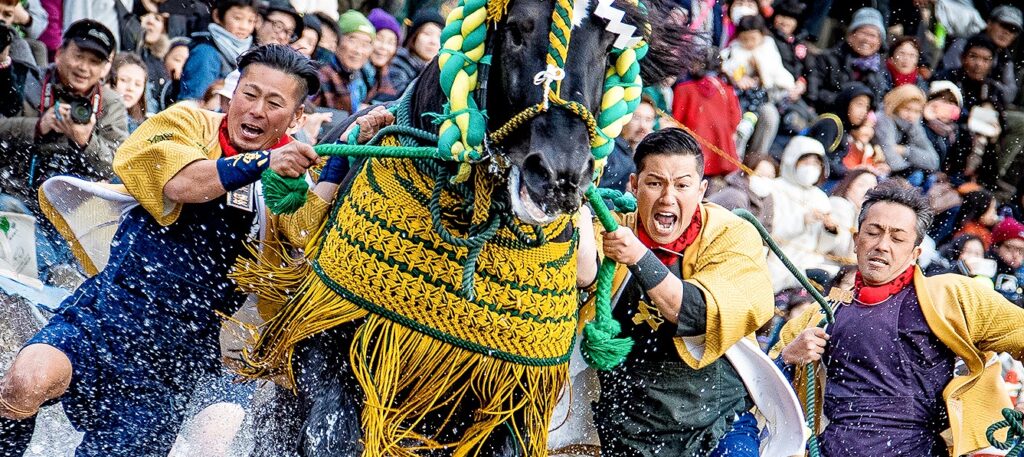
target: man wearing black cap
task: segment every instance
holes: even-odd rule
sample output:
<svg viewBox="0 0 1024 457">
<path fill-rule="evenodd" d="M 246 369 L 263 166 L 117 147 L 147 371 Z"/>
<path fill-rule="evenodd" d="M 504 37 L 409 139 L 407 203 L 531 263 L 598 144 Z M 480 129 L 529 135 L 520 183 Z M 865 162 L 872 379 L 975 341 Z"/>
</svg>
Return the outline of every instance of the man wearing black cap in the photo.
<svg viewBox="0 0 1024 457">
<path fill-rule="evenodd" d="M 51 226 L 43 221 L 36 198 L 36 190 L 45 179 L 60 174 L 72 175 L 92 180 L 108 180 L 113 178 L 112 162 L 115 149 L 127 138 L 126 111 L 121 96 L 99 81 L 109 72 L 116 41 L 114 36 L 104 25 L 92 20 L 81 20 L 70 25 L 56 54 L 54 64 L 44 70 L 39 80 L 27 79 L 22 92 L 24 100 L 17 114 L 0 119 L 0 156 L 0 193 L 10 195 L 21 201 L 35 215 L 44 234 L 39 241 L 54 247 L 40 250 L 41 273 L 45 279 L 54 266 L 71 262 L 70 255 Z"/>
<path fill-rule="evenodd" d="M 271 44 L 277 44 L 288 45 L 301 37 L 304 26 L 302 16 L 298 14 L 287 0 L 265 0 L 258 2 L 261 20 L 257 27 L 256 36 L 256 41 L 258 45 Z"/>
<path fill-rule="evenodd" d="M 1002 5 L 992 10 L 986 28 L 979 34 L 984 34 L 995 44 L 996 50 L 993 56 L 991 77 L 998 83 L 1002 98 L 1006 102 L 1011 102 L 1015 100 L 1021 85 L 1017 78 L 1015 63 L 1013 59 L 1013 44 L 1019 36 L 1024 26 L 1024 15 L 1019 8 L 1009 5 Z M 954 69 L 961 66 L 961 58 L 967 42 L 967 38 L 959 38 L 950 45 L 942 59 L 939 69 Z"/>
<path fill-rule="evenodd" d="M 36 167 L 23 175 L 26 179 L 6 184 L 29 191 L 28 195 L 33 198 L 37 185 L 54 173 L 73 174 L 92 179 L 108 179 L 112 177 L 111 163 L 115 149 L 127 136 L 126 111 L 120 96 L 100 82 L 109 70 L 115 46 L 114 36 L 105 26 L 93 20 L 83 20 L 72 24 L 64 34 L 63 42 L 56 54 L 54 63 L 43 74 L 41 87 L 25 86 L 25 103 L 19 116 L 0 119 L 0 134 L 23 139 L 31 139 L 35 146 L 27 153 L 31 156 L 18 158 L 19 162 L 36 162 Z"/>
</svg>

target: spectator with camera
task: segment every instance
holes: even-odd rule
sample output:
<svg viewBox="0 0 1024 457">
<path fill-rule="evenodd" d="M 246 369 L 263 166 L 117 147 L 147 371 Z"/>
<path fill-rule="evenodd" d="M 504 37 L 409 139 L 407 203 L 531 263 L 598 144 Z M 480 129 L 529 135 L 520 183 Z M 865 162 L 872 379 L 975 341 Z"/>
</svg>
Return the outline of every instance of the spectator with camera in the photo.
<svg viewBox="0 0 1024 457">
<path fill-rule="evenodd" d="M 14 116 L 0 119 L 0 135 L 32 143 L 28 148 L 14 147 L 5 155 L 4 167 L 27 167 L 14 175 L 16 179 L 4 181 L 5 190 L 29 202 L 35 202 L 35 189 L 44 179 L 57 174 L 69 174 L 97 180 L 113 178 L 111 163 L 115 149 L 127 136 L 126 110 L 120 96 L 108 87 L 99 83 L 109 70 L 115 46 L 114 36 L 104 25 L 92 20 L 82 20 L 70 25 L 55 58 L 55 63 L 43 72 L 40 84 L 25 88 L 22 109 Z"/>
</svg>

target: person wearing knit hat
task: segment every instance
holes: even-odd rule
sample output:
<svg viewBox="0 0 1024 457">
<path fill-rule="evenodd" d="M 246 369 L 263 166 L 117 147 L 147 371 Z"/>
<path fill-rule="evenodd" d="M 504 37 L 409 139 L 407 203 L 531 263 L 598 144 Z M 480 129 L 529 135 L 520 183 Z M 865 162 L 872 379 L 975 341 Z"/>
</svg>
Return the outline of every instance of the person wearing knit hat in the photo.
<svg viewBox="0 0 1024 457">
<path fill-rule="evenodd" d="M 399 49 L 392 63 L 391 70 L 389 76 L 393 85 L 398 93 L 403 92 L 409 83 L 417 77 L 426 64 L 436 56 L 440 49 L 440 34 L 445 21 L 435 9 L 420 9 L 409 23 L 407 19 L 408 30 L 403 42 L 403 47 Z"/>
<path fill-rule="evenodd" d="M 885 27 L 881 14 L 874 8 L 864 7 L 855 12 L 844 41 L 813 59 L 814 63 L 807 72 L 808 86 L 806 97 L 819 113 L 830 112 L 837 96 L 844 86 L 854 81 L 865 83 L 874 93 L 875 109 L 880 108 L 881 97 L 893 87 L 886 70 L 880 51 L 885 40 Z"/>
<path fill-rule="evenodd" d="M 369 101 L 368 96 L 375 79 L 374 70 L 368 63 L 376 34 L 375 28 L 363 14 L 355 10 L 349 10 L 341 15 L 338 21 L 338 27 L 341 34 L 335 54 L 327 57 L 327 63 L 320 68 L 321 92 L 313 101 L 315 105 L 342 111 L 350 114 L 359 110 L 363 104 Z"/>
<path fill-rule="evenodd" d="M 922 119 L 926 98 L 924 92 L 914 84 L 905 84 L 897 87 L 884 96 L 884 111 L 878 114 L 875 129 L 875 141 L 881 148 L 887 164 L 894 174 L 907 177 L 918 171 L 926 173 L 938 170 L 940 162 L 937 152 L 927 136 Z"/>
<path fill-rule="evenodd" d="M 370 92 L 370 98 L 377 103 L 396 99 L 400 94 L 396 91 L 389 77 L 391 62 L 397 52 L 398 44 L 401 40 L 401 30 L 400 25 L 396 18 L 382 9 L 376 8 L 370 12 L 368 19 L 376 29 L 376 37 L 373 44 L 373 50 L 370 56 L 370 62 L 377 74 L 376 82 Z"/>
<path fill-rule="evenodd" d="M 992 247 L 989 255 L 997 261 L 997 273 L 994 279 L 996 290 L 1003 294 L 1007 299 L 1019 306 L 1024 306 L 1024 264 L 1024 224 L 1011 217 L 1007 217 L 997 224 L 992 233 Z"/>
<path fill-rule="evenodd" d="M 341 33 L 337 55 L 338 59 L 343 66 L 350 70 L 357 70 L 366 65 L 373 48 L 373 41 L 377 35 L 374 27 L 364 15 L 355 10 L 350 10 L 340 16 L 338 23 Z"/>
<path fill-rule="evenodd" d="M 883 43 L 886 38 L 886 29 L 884 23 L 883 17 L 880 11 L 874 8 L 868 7 L 864 7 L 857 10 L 854 14 L 848 29 L 849 33 L 855 33 L 862 27 L 869 26 L 876 29 Z"/>
</svg>

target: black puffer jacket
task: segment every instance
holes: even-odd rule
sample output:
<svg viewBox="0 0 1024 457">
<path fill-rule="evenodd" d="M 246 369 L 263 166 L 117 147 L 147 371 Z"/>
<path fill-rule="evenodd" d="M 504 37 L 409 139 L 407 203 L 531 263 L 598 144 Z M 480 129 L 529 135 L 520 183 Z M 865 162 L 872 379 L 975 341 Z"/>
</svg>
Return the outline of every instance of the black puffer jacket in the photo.
<svg viewBox="0 0 1024 457">
<path fill-rule="evenodd" d="M 883 58 L 879 54 L 877 70 L 865 71 L 858 71 L 854 69 L 854 62 L 859 56 L 844 42 L 827 52 L 813 58 L 807 73 L 808 89 L 805 97 L 819 113 L 827 113 L 835 109 L 836 100 L 842 89 L 852 82 L 858 81 L 863 83 L 872 90 L 876 109 L 881 109 L 881 102 L 884 95 L 892 89 Z"/>
</svg>

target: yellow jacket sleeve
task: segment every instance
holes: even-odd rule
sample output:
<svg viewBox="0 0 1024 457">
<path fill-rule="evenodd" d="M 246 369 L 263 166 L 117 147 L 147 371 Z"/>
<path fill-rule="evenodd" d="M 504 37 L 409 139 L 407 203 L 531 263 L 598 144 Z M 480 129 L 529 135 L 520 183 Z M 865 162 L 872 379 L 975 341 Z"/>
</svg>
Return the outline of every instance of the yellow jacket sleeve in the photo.
<svg viewBox="0 0 1024 457">
<path fill-rule="evenodd" d="M 970 283 L 971 279 L 963 278 L 962 282 L 965 291 L 960 294 L 965 298 L 963 307 L 971 339 L 982 352 L 1007 352 L 1017 359 L 1024 359 L 1024 328 L 1021 324 L 1024 320 L 1024 309 L 1013 304 L 996 291 L 983 285 Z"/>
<path fill-rule="evenodd" d="M 697 249 L 687 249 L 683 262 L 683 275 L 687 281 L 702 291 L 707 307 L 707 329 L 702 351 L 692 351 L 683 337 L 675 337 L 675 345 L 683 361 L 696 370 L 709 365 L 720 357 L 733 345 L 741 339 L 753 333 L 772 318 L 774 310 L 773 291 L 759 235 L 754 227 L 723 209 L 713 205 L 708 205 L 704 215 L 704 226 Z"/>
<path fill-rule="evenodd" d="M 164 196 L 163 188 L 175 175 L 192 162 L 219 157 L 221 153 L 216 133 L 220 117 L 212 112 L 208 114 L 186 104 L 178 104 L 156 115 L 141 125 L 116 151 L 113 165 L 115 173 L 120 177 L 129 192 L 161 225 L 166 226 L 176 221 L 183 205 L 171 201 Z"/>
</svg>

